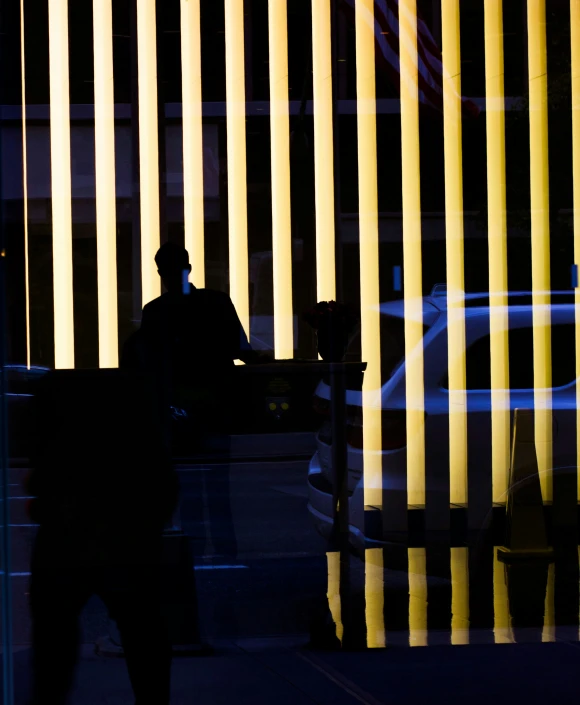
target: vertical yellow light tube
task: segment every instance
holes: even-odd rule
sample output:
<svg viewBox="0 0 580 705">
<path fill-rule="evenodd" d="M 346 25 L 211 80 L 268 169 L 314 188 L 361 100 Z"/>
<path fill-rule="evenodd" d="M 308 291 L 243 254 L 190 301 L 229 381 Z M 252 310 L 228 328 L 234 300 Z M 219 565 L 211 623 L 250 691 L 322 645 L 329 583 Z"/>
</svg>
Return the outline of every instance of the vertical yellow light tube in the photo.
<svg viewBox="0 0 580 705">
<path fill-rule="evenodd" d="M 408 548 L 409 577 L 409 616 L 410 646 L 427 646 L 428 641 L 427 626 L 427 597 L 426 548 Z"/>
<path fill-rule="evenodd" d="M 580 264 L 580 0 L 570 0 L 571 22 L 571 79 L 572 101 L 573 168 L 574 245 L 575 263 Z M 576 321 L 576 360 L 577 378 L 580 378 L 580 286 L 575 289 Z M 577 413 L 577 443 L 578 467 L 580 467 L 580 413 Z M 577 397 L 576 408 L 580 410 L 580 385 L 577 384 Z M 578 478 L 578 498 L 580 501 L 580 472 Z"/>
<path fill-rule="evenodd" d="M 287 6 L 286 0 L 269 0 L 269 64 L 270 86 L 272 202 L 274 329 L 275 356 L 279 359 L 291 359 L 294 355 L 292 290 L 292 258 L 290 180 L 288 55 Z"/>
<path fill-rule="evenodd" d="M 453 645 L 464 645 L 469 643 L 469 582 L 468 547 L 452 547 L 451 550 L 452 615 L 451 632 L 451 641 Z"/>
<path fill-rule="evenodd" d="M 421 505 L 425 503 L 425 449 L 424 426 L 424 364 L 422 342 L 423 338 L 421 220 L 419 118 L 418 93 L 417 16 L 416 0 L 400 0 L 399 8 L 401 96 L 402 181 L 403 193 L 403 237 L 405 328 L 407 432 L 407 469 L 408 503 Z"/>
<path fill-rule="evenodd" d="M 548 568 L 545 603 L 544 610 L 544 623 L 542 633 L 542 642 L 556 642 L 555 602 L 555 564 L 551 563 Z"/>
<path fill-rule="evenodd" d="M 99 367 L 113 368 L 118 366 L 117 266 L 116 261 L 116 199 L 115 176 L 115 136 L 112 13 L 112 0 L 93 0 L 94 50 L 95 149 L 96 205 L 98 292 L 99 351 Z"/>
<path fill-rule="evenodd" d="M 30 293 L 29 270 L 29 238 L 28 215 L 28 180 L 27 157 L 27 131 L 26 108 L 26 81 L 25 58 L 25 49 L 24 0 L 20 0 L 20 14 L 21 68 L 22 123 L 22 148 L 23 170 L 23 203 L 24 237 L 25 275 L 25 297 L 26 319 L 26 357 L 28 370 L 30 369 L 31 361 L 30 336 Z"/>
<path fill-rule="evenodd" d="M 381 448 L 381 406 L 376 394 L 381 387 L 381 368 L 379 260 L 376 113 L 374 14 L 374 0 L 356 0 L 357 125 L 358 129 L 358 170 L 361 320 L 361 339 L 362 359 L 368 363 L 363 382 L 364 505 L 382 506 L 382 458 L 379 452 Z"/>
<path fill-rule="evenodd" d="M 505 125 L 503 18 L 503 0 L 484 0 L 485 20 L 486 117 L 487 137 L 488 230 L 490 314 L 492 433 L 492 485 L 493 501 L 505 501 L 510 461 L 510 418 L 507 291 L 508 287 Z"/>
<path fill-rule="evenodd" d="M 340 552 L 327 552 L 327 573 L 328 577 L 327 590 L 327 596 L 329 604 L 329 608 L 336 628 L 336 637 L 342 642 L 344 628 L 343 630 L 341 607 L 340 584 Z"/>
<path fill-rule="evenodd" d="M 316 239 L 317 289 L 318 300 L 334 300 L 336 296 L 334 176 L 332 64 L 331 40 L 331 0 L 312 0 L 313 91 L 314 120 Z"/>
<path fill-rule="evenodd" d="M 544 502 L 552 499 L 552 456 L 551 369 L 550 254 L 549 186 L 548 157 L 547 68 L 545 0 L 528 0 L 528 43 L 531 200 L 532 277 L 535 409 L 535 427 L 538 462 Z"/>
<path fill-rule="evenodd" d="M 181 33 L 183 161 L 184 213 L 185 247 L 189 251 L 192 268 L 191 277 L 196 286 L 203 288 L 205 284 L 204 204 L 203 139 L 202 106 L 201 39 L 200 10 L 200 0 L 181 0 Z"/>
<path fill-rule="evenodd" d="M 448 348 L 449 414 L 450 490 L 450 502 L 456 504 L 467 504 L 467 443 L 465 325 L 464 294 L 464 237 L 463 204 L 461 72 L 459 0 L 442 0 L 443 92 L 446 224 L 447 291 L 448 297 Z"/>
<path fill-rule="evenodd" d="M 505 564 L 500 561 L 497 556 L 497 551 L 494 547 L 494 559 L 493 569 L 494 573 L 493 577 L 494 581 L 494 639 L 496 644 L 513 642 L 513 633 L 511 625 L 511 619 L 508 596 L 506 569 Z"/>
<path fill-rule="evenodd" d="M 155 0 L 140 0 L 137 4 L 139 129 L 141 239 L 142 297 L 143 306 L 161 294 L 161 285 L 154 258 L 160 244 L 159 179 L 157 72 L 156 25 L 156 9 Z"/>
<path fill-rule="evenodd" d="M 383 550 L 379 548 L 365 550 L 365 618 L 367 630 L 367 648 L 383 648 L 386 644 L 386 640 L 384 616 L 384 571 Z"/>
<path fill-rule="evenodd" d="M 244 8 L 241 0 L 225 0 L 226 85 L 227 114 L 228 206 L 229 236 L 230 294 L 244 328 L 249 334 L 249 284 L 248 261 L 247 206 L 246 135 L 245 78 L 244 61 Z"/>
<path fill-rule="evenodd" d="M 68 0 L 49 0 L 49 57 L 51 166 L 53 257 L 55 368 L 74 368 L 74 325 L 73 302 L 72 234 L 70 115 L 69 91 L 68 24 Z"/>
</svg>

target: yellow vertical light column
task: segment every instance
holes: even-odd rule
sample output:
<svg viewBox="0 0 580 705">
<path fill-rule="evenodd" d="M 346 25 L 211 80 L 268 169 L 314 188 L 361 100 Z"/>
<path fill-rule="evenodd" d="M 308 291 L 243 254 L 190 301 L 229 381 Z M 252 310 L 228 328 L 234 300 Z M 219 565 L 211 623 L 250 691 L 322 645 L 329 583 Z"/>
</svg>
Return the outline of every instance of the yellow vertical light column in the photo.
<svg viewBox="0 0 580 705">
<path fill-rule="evenodd" d="M 426 552 L 426 548 L 408 548 L 409 589 L 409 632 L 410 646 L 427 646 L 428 641 L 427 622 L 427 602 L 428 598 L 427 591 Z"/>
<path fill-rule="evenodd" d="M 96 210 L 98 291 L 99 353 L 99 366 L 106 368 L 118 367 L 118 324 L 117 301 L 115 154 L 115 136 L 112 15 L 112 0 L 93 0 L 94 54 L 95 145 Z"/>
<path fill-rule="evenodd" d="M 549 181 L 548 162 L 547 62 L 546 37 L 546 15 L 545 0 L 528 0 L 528 44 L 530 148 L 532 271 L 533 313 L 534 380 L 535 394 L 535 429 L 539 471 L 544 502 L 552 499 L 552 477 L 551 473 L 552 459 L 551 371 L 550 258 Z"/>
<path fill-rule="evenodd" d="M 246 333 L 249 334 L 249 285 L 248 262 L 246 141 L 245 73 L 244 66 L 244 4 L 242 0 L 225 0 L 226 85 L 227 113 L 227 146 L 229 238 L 230 294 Z"/>
<path fill-rule="evenodd" d="M 356 49 L 358 157 L 359 229 L 360 255 L 361 338 L 362 359 L 367 363 L 363 384 L 364 505 L 382 506 L 382 457 L 378 452 L 381 448 L 381 408 L 379 391 L 381 387 L 381 367 L 379 261 L 376 113 L 374 17 L 374 0 L 356 0 Z"/>
<path fill-rule="evenodd" d="M 316 252 L 317 294 L 318 300 L 334 300 L 336 296 L 335 243 L 334 165 L 333 138 L 333 107 L 331 29 L 331 0 L 312 0 L 313 91 L 314 128 L 315 192 L 316 226 Z"/>
<path fill-rule="evenodd" d="M 490 316 L 491 393 L 492 415 L 492 485 L 493 501 L 505 501 L 507 488 L 510 459 L 510 415 L 507 293 L 508 289 L 505 124 L 503 17 L 503 0 L 484 0 L 485 22 L 486 117 L 487 139 L 488 229 Z"/>
<path fill-rule="evenodd" d="M 572 101 L 573 166 L 574 249 L 575 264 L 580 264 L 580 0 L 570 0 L 571 24 L 571 79 Z M 575 289 L 576 321 L 576 362 L 577 378 L 580 378 L 580 285 Z M 578 467 L 580 467 L 580 412 L 580 385 L 576 384 L 577 398 L 576 404 L 577 412 L 577 447 Z M 578 499 L 580 499 L 580 472 L 578 478 Z"/>
<path fill-rule="evenodd" d="M 508 595 L 506 565 L 499 560 L 496 549 L 494 546 L 493 569 L 494 601 L 494 640 L 496 644 L 501 643 L 513 643 L 513 632 L 511 624 L 511 618 Z"/>
<path fill-rule="evenodd" d="M 25 297 L 26 319 L 26 358 L 28 370 L 30 369 L 31 361 L 30 338 L 30 293 L 29 270 L 29 238 L 28 215 L 28 184 L 27 151 L 26 86 L 25 41 L 25 31 L 24 0 L 20 0 L 20 11 L 21 75 L 22 119 L 22 149 L 23 171 L 23 203 L 24 237 L 25 275 Z"/>
<path fill-rule="evenodd" d="M 548 568 L 546 590 L 546 594 L 544 608 L 544 623 L 542 633 L 542 643 L 556 642 L 555 600 L 555 564 L 551 562 Z"/>
<path fill-rule="evenodd" d="M 344 629 L 342 621 L 342 614 L 340 588 L 340 552 L 337 551 L 333 552 L 327 552 L 327 595 L 330 611 L 335 625 L 337 638 L 342 642 Z"/>
<path fill-rule="evenodd" d="M 386 644 L 386 636 L 384 616 L 384 571 L 383 548 L 365 549 L 365 618 L 367 630 L 367 648 L 383 648 Z"/>
<path fill-rule="evenodd" d="M 407 447 L 407 476 L 408 500 L 410 504 L 425 504 L 425 448 L 424 425 L 424 360 L 422 343 L 423 335 L 421 221 L 419 122 L 418 87 L 417 18 L 416 0 L 400 0 L 399 11 L 401 98 L 402 183 L 403 195 L 403 239 L 405 328 Z"/>
<path fill-rule="evenodd" d="M 74 342 L 72 239 L 71 168 L 68 33 L 68 0 L 49 0 L 49 60 L 51 171 L 52 200 L 53 270 L 54 300 L 54 328 L 55 368 L 75 368 Z"/>
<path fill-rule="evenodd" d="M 445 183 L 448 326 L 449 431 L 450 475 L 450 502 L 456 504 L 467 504 L 467 443 L 465 325 L 464 294 L 464 235 L 462 149 L 460 23 L 459 0 L 442 0 L 443 91 Z"/>
<path fill-rule="evenodd" d="M 469 556 L 467 547 L 451 547 L 451 568 L 452 602 L 451 643 L 454 645 L 464 645 L 469 643 L 469 569 L 468 560 Z"/>
<path fill-rule="evenodd" d="M 137 5 L 139 129 L 140 181 L 141 247 L 142 291 L 142 303 L 145 304 L 160 295 L 161 285 L 154 258 L 160 243 L 159 182 L 158 113 L 157 84 L 156 13 L 155 0 L 139 0 Z"/>
<path fill-rule="evenodd" d="M 192 268 L 191 277 L 196 286 L 203 288 L 205 284 L 204 204 L 203 137 L 202 106 L 201 43 L 200 0 L 181 0 L 182 104 L 183 156 L 184 220 L 184 245 L 189 252 Z"/>
<path fill-rule="evenodd" d="M 294 355 L 292 290 L 292 258 L 290 180 L 288 54 L 287 0 L 269 0 L 269 65 L 270 87 L 271 144 L 272 202 L 273 295 L 274 301 L 274 338 L 275 356 L 279 359 L 291 359 Z"/>
</svg>

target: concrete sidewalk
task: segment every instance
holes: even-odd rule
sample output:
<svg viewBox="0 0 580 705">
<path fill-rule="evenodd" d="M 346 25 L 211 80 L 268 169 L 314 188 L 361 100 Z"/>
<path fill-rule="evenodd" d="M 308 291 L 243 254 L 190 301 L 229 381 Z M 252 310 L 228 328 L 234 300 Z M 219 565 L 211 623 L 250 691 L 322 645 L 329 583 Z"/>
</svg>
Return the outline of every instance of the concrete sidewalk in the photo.
<svg viewBox="0 0 580 705">
<path fill-rule="evenodd" d="M 577 703 L 580 696 L 580 647 L 567 642 L 456 646 L 437 646 L 418 648 L 394 648 L 353 653 L 309 651 L 287 640 L 251 640 L 216 643 L 214 656 L 195 658 L 175 658 L 173 669 L 173 705 L 382 705 L 405 705 L 429 701 L 449 705 L 477 705 L 523 703 L 534 705 Z M 123 659 L 97 657 L 91 644 L 84 647 L 72 705 L 134 705 Z M 23 650 L 15 653 L 17 688 L 17 705 L 26 705 L 29 651 Z"/>
</svg>

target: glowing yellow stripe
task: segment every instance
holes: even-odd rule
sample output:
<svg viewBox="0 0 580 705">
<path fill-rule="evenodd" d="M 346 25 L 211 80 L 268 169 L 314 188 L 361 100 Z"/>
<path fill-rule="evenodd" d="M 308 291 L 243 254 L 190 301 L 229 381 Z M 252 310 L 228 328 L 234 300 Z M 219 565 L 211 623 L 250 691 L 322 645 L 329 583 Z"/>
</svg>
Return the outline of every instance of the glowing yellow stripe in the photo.
<svg viewBox="0 0 580 705">
<path fill-rule="evenodd" d="M 23 169 L 24 239 L 25 269 L 25 295 L 26 317 L 26 357 L 28 370 L 30 368 L 31 362 L 30 339 L 30 294 L 29 271 L 29 238 L 28 215 L 28 181 L 27 158 L 27 135 L 26 112 L 26 92 L 25 69 L 25 41 L 24 18 L 24 0 L 20 0 L 20 12 L 21 22 L 20 29 L 21 51 L 21 84 L 22 106 L 22 147 Z"/>
<path fill-rule="evenodd" d="M 529 87 L 531 202 L 532 271 L 533 311 L 534 369 L 536 446 L 544 501 L 552 499 L 552 478 L 551 474 L 552 456 L 551 379 L 550 282 L 550 245 L 548 147 L 547 79 L 546 23 L 545 0 L 528 0 L 528 41 Z"/>
<path fill-rule="evenodd" d="M 336 296 L 334 184 L 333 123 L 332 90 L 331 29 L 331 13 L 330 0 L 312 0 L 313 87 L 315 168 L 316 249 L 317 273 L 317 300 L 334 300 Z"/>
<path fill-rule="evenodd" d="M 468 551 L 468 547 L 451 547 L 451 556 L 452 608 L 451 641 L 453 645 L 469 644 L 469 580 Z"/>
<path fill-rule="evenodd" d="M 384 616 L 384 584 L 383 553 L 382 549 L 366 549 L 365 554 L 365 617 L 367 629 L 367 648 L 381 648 L 385 646 L 386 642 Z"/>
<path fill-rule="evenodd" d="M 117 301 L 115 157 L 114 81 L 113 70 L 112 13 L 111 0 L 93 0 L 94 44 L 95 155 L 98 280 L 99 360 L 100 367 L 111 368 L 118 366 L 118 324 Z"/>
<path fill-rule="evenodd" d="M 546 592 L 544 611 L 544 623 L 542 633 L 542 642 L 556 642 L 555 605 L 555 564 L 551 563 L 548 568 Z"/>
<path fill-rule="evenodd" d="M 137 4 L 139 112 L 140 189 L 141 237 L 142 293 L 143 306 L 161 294 L 161 285 L 154 258 L 160 243 L 159 186 L 158 119 L 157 80 L 156 23 L 155 0 L 140 0 Z"/>
<path fill-rule="evenodd" d="M 204 204 L 203 154 L 202 101 L 200 8 L 200 0 L 181 0 L 181 38 L 182 72 L 183 161 L 185 247 L 189 251 L 192 267 L 191 277 L 196 286 L 203 288 L 205 284 Z"/>
<path fill-rule="evenodd" d="M 463 174 L 462 169 L 461 70 L 459 0 L 442 0 L 442 39 L 444 63 L 443 91 L 445 175 L 447 278 L 448 306 L 449 447 L 450 455 L 450 501 L 456 504 L 467 503 L 467 437 L 464 284 Z"/>
<path fill-rule="evenodd" d="M 417 24 L 416 0 L 401 0 L 399 6 L 400 38 L 401 108 L 402 172 L 403 192 L 403 236 L 405 320 L 406 390 L 407 422 L 407 468 L 408 500 L 410 504 L 425 504 L 425 465 L 423 355 L 422 292 L 421 212 L 418 89 Z"/>
<path fill-rule="evenodd" d="M 328 573 L 327 596 L 329 604 L 329 608 L 336 627 L 336 634 L 338 639 L 342 642 L 343 634 L 343 629 L 341 607 L 340 584 L 340 552 L 327 552 L 327 569 Z"/>
<path fill-rule="evenodd" d="M 508 596 L 506 568 L 505 564 L 500 561 L 497 556 L 497 551 L 494 547 L 494 564 L 493 568 L 494 574 L 494 636 L 495 643 L 513 643 L 513 633 L 511 625 L 511 619 Z"/>
<path fill-rule="evenodd" d="M 68 36 L 68 9 L 67 0 L 49 0 L 49 56 L 51 165 L 54 303 L 54 326 L 55 368 L 74 368 L 74 325 L 73 302 L 72 239 L 71 173 L 69 82 Z"/>
<path fill-rule="evenodd" d="M 410 646 L 426 646 L 428 641 L 427 626 L 427 593 L 426 548 L 408 548 L 409 577 L 409 630 Z"/>
<path fill-rule="evenodd" d="M 249 286 L 248 263 L 247 212 L 246 131 L 244 51 L 244 24 L 243 3 L 238 0 L 225 0 L 226 83 L 227 111 L 228 202 L 229 240 L 230 283 L 230 294 L 244 329 L 249 333 Z"/>
<path fill-rule="evenodd" d="M 269 62 L 270 84 L 272 197 L 272 216 L 273 222 L 272 237 L 273 261 L 274 332 L 275 354 L 278 359 L 291 359 L 294 355 L 292 289 L 292 254 L 291 231 L 289 123 L 287 3 L 283 0 L 269 0 Z"/>
<path fill-rule="evenodd" d="M 364 378 L 363 391 L 364 504 L 380 507 L 382 503 L 382 467 L 381 456 L 378 452 L 381 448 L 381 406 L 371 396 L 381 388 L 381 373 L 379 261 L 376 116 L 374 14 L 374 0 L 356 0 L 357 119 L 358 123 L 358 170 L 360 261 L 361 333 L 362 359 L 368 363 Z"/>
<path fill-rule="evenodd" d="M 573 154 L 573 190 L 574 212 L 574 241 L 575 263 L 580 264 L 580 0 L 571 0 L 571 74 L 572 108 Z M 576 315 L 576 360 L 577 378 L 580 378 L 580 312 L 580 286 L 575 291 Z M 578 467 L 580 467 L 580 414 L 577 414 L 577 441 Z M 580 385 L 577 385 L 577 409 L 580 409 Z M 578 478 L 578 499 L 580 499 L 580 472 Z"/>
<path fill-rule="evenodd" d="M 488 232 L 490 311 L 490 326 L 492 406 L 492 467 L 493 501 L 504 501 L 507 489 L 510 457 L 509 369 L 507 292 L 508 288 L 507 265 L 506 174 L 503 24 L 502 0 L 485 0 L 486 119 L 487 133 Z"/>
</svg>

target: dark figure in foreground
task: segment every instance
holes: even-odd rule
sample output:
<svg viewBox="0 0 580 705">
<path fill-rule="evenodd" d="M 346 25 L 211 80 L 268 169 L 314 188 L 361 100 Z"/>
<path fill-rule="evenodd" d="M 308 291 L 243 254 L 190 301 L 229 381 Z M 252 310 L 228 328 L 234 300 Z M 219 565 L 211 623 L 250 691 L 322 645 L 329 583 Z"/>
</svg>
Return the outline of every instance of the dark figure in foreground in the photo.
<svg viewBox="0 0 580 705">
<path fill-rule="evenodd" d="M 146 380 L 136 373 L 114 370 L 75 371 L 65 370 L 51 373 L 42 380 L 35 396 L 37 431 L 35 457 L 26 490 L 35 497 L 30 508 L 31 519 L 40 524 L 34 548 L 31 571 L 30 599 L 33 627 L 33 705 L 64 705 L 73 684 L 79 645 L 79 615 L 91 596 L 99 595 L 119 629 L 137 705 L 169 705 L 170 697 L 171 650 L 161 600 L 161 540 L 163 529 L 175 509 L 178 488 L 167 447 L 163 443 L 161 411 Z"/>
</svg>

